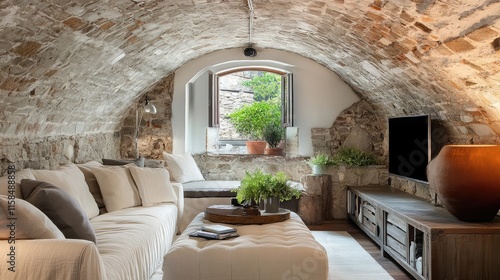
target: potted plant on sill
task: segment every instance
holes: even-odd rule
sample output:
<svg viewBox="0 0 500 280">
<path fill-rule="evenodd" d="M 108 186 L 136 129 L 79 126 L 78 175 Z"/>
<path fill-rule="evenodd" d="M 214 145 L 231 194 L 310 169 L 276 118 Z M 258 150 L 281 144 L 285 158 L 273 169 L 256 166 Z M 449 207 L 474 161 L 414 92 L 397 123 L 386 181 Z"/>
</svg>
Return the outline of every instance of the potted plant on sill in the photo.
<svg viewBox="0 0 500 280">
<path fill-rule="evenodd" d="M 247 150 L 249 154 L 264 154 L 264 150 L 266 146 L 266 142 L 263 139 L 264 135 L 263 135 L 265 127 L 274 123 L 280 123 L 280 116 L 281 112 L 279 104 L 272 102 L 264 101 L 254 102 L 254 103 L 245 105 L 228 115 L 229 120 L 233 125 L 236 131 L 242 136 L 247 138 Z"/>
<path fill-rule="evenodd" d="M 288 178 L 283 172 L 279 172 L 274 175 L 262 172 L 262 171 L 258 169 L 253 172 L 247 172 L 241 183 L 240 187 L 233 190 L 237 193 L 236 197 L 239 203 L 246 205 L 250 204 L 252 205 L 264 199 L 264 208 L 266 213 L 275 213 L 279 211 L 280 202 L 289 200 L 294 197 L 299 198 L 301 193 L 300 190 L 293 188 L 288 182 Z"/>
<path fill-rule="evenodd" d="M 324 153 L 320 153 L 315 156 L 309 159 L 308 163 L 312 168 L 312 174 L 315 175 L 325 174 L 326 172 L 327 167 L 333 165 L 334 163 L 331 157 L 328 155 Z"/>
<path fill-rule="evenodd" d="M 264 154 L 269 155 L 283 155 L 283 148 L 279 146 L 284 137 L 285 130 L 280 124 L 272 123 L 265 127 L 263 134 L 264 139 L 267 143 L 267 146 L 264 152 Z"/>
</svg>

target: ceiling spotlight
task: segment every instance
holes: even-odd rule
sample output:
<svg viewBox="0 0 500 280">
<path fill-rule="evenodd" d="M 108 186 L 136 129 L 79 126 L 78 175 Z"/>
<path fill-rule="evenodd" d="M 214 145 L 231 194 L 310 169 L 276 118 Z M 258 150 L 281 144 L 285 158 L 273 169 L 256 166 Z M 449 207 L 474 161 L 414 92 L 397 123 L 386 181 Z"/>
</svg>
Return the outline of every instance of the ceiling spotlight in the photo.
<svg viewBox="0 0 500 280">
<path fill-rule="evenodd" d="M 250 13 L 249 18 L 249 23 L 248 30 L 249 36 L 248 40 L 249 45 L 248 47 L 244 49 L 244 55 L 247 57 L 254 57 L 257 55 L 257 51 L 252 47 L 253 25 L 254 13 L 254 9 L 252 0 L 247 0 Z"/>
<path fill-rule="evenodd" d="M 255 57 L 257 55 L 257 51 L 252 47 L 248 47 L 244 49 L 244 55 L 248 57 Z"/>
</svg>

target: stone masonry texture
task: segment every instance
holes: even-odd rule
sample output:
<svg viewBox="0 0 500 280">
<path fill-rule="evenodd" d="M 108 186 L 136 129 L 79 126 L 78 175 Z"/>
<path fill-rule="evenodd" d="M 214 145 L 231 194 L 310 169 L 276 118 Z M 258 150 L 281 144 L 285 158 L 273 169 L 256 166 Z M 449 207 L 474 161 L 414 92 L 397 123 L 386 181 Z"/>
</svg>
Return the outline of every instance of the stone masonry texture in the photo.
<svg viewBox="0 0 500 280">
<path fill-rule="evenodd" d="M 133 1 L 75 0 L 20 1 L 5 0 L 0 3 L 0 91 L 3 97 L 0 102 L 0 136 L 19 138 L 38 136 L 74 135 L 118 131 L 130 107 L 155 83 L 167 76 L 188 61 L 220 49 L 245 47 L 248 42 L 248 9 L 246 1 L 237 0 L 221 1 L 144 1 L 144 5 L 138 5 Z M 472 142 L 488 142 L 500 132 L 499 120 L 500 112 L 500 57 L 498 43 L 500 36 L 500 1 L 438 1 L 392 0 L 294 1 L 275 0 L 271 1 L 256 1 L 253 36 L 254 47 L 280 49 L 307 57 L 334 71 L 374 108 L 380 117 L 426 113 L 445 122 L 451 136 Z"/>
<path fill-rule="evenodd" d="M 129 0 L 24 0 L 2 0 L 0 5 L 0 158 L 3 164 L 14 161 L 18 167 L 53 168 L 65 162 L 78 162 L 105 157 L 131 157 L 133 150 L 133 108 L 144 100 L 146 93 L 160 110 L 156 116 L 144 116 L 141 126 L 141 153 L 150 158 L 161 158 L 161 151 L 172 151 L 171 108 L 174 71 L 189 61 L 218 50 L 237 48 L 242 49 L 248 45 L 248 2 L 241 0 L 190 1 L 146 0 L 143 6 Z M 500 142 L 500 2 L 489 0 L 426 1 L 416 0 L 325 0 L 311 1 L 269 0 L 254 2 L 255 15 L 252 41 L 256 50 L 277 49 L 301 55 L 323 65 L 341 77 L 363 100 L 345 110 L 330 127 L 313 129 L 314 149 L 334 153 L 341 145 L 358 145 L 370 150 L 383 160 L 386 155 L 386 130 L 384 121 L 387 117 L 415 114 L 431 114 L 437 147 L 443 143 L 479 144 Z M 294 177 L 308 173 L 308 166 L 290 159 L 286 164 Z M 209 161 L 203 161 L 207 175 L 216 175 Z M 414 193 L 421 193 L 420 188 L 397 183 L 404 189 L 415 189 Z M 353 176 L 358 171 L 344 173 L 345 177 Z"/>
</svg>

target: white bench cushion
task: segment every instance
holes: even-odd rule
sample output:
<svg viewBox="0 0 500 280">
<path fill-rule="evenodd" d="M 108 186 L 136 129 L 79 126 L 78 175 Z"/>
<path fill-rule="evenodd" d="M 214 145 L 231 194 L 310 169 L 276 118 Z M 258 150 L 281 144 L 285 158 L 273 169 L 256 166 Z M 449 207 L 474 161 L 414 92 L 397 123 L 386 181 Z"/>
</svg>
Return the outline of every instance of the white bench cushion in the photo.
<svg viewBox="0 0 500 280">
<path fill-rule="evenodd" d="M 298 215 L 292 212 L 289 220 L 283 222 L 261 225 L 228 225 L 236 228 L 241 237 L 225 240 L 207 240 L 200 238 L 188 237 L 189 233 L 200 228 L 204 224 L 214 224 L 204 218 L 204 213 L 199 213 L 182 234 L 174 243 L 165 257 L 163 269 L 167 280 L 180 279 L 200 280 L 251 279 L 306 279 L 327 279 L 328 271 L 328 261 L 325 249 L 318 243 Z"/>
</svg>

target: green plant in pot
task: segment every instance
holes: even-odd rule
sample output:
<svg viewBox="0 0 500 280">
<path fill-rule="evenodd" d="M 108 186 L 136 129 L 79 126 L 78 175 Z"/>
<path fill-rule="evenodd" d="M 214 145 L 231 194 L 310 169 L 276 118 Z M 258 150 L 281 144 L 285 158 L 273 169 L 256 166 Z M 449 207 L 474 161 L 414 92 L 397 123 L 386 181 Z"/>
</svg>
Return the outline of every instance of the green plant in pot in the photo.
<svg viewBox="0 0 500 280">
<path fill-rule="evenodd" d="M 299 198 L 301 194 L 301 191 L 291 186 L 288 181 L 290 179 L 282 172 L 278 172 L 274 175 L 269 175 L 262 197 L 264 200 L 264 204 L 265 212 L 270 213 L 275 213 L 279 211 L 280 206 L 280 202 L 291 200 L 293 198 Z"/>
<path fill-rule="evenodd" d="M 300 190 L 293 188 L 288 182 L 288 177 L 283 172 L 279 172 L 273 175 L 274 174 L 265 173 L 258 169 L 253 172 L 247 172 L 239 187 L 234 190 L 237 194 L 236 197 L 239 203 L 245 205 L 252 204 L 261 200 L 264 200 L 265 211 L 269 213 L 274 213 L 279 211 L 279 202 L 289 200 L 294 197 L 299 198 L 301 193 Z"/>
<path fill-rule="evenodd" d="M 264 154 L 271 155 L 282 155 L 283 153 L 283 148 L 282 148 L 278 146 L 283 139 L 284 137 L 285 129 L 279 124 L 273 123 L 266 126 L 263 132 L 263 136 L 268 146 L 265 150 Z"/>
<path fill-rule="evenodd" d="M 250 154 L 254 151 L 248 146 L 249 142 L 255 141 L 260 142 L 261 151 L 254 152 L 262 154 L 264 153 L 266 142 L 262 141 L 264 138 L 264 130 L 269 124 L 280 123 L 281 108 L 279 104 L 275 102 L 265 101 L 258 101 L 260 102 L 255 102 L 249 105 L 245 105 L 228 115 L 229 120 L 233 125 L 235 129 L 242 137 L 248 138 L 247 145 Z"/>
<path fill-rule="evenodd" d="M 308 163 L 309 163 L 312 168 L 312 172 L 314 176 L 315 175 L 325 174 L 326 172 L 327 167 L 333 165 L 334 163 L 331 157 L 328 155 L 324 153 L 320 153 L 315 156 L 309 159 Z"/>
<path fill-rule="evenodd" d="M 236 192 L 236 197 L 239 204 L 246 205 L 254 205 L 260 201 L 262 197 L 264 191 L 264 187 L 266 184 L 267 176 L 261 170 L 257 170 L 253 172 L 245 171 L 245 176 L 242 180 L 239 187 L 233 190 Z"/>
</svg>

